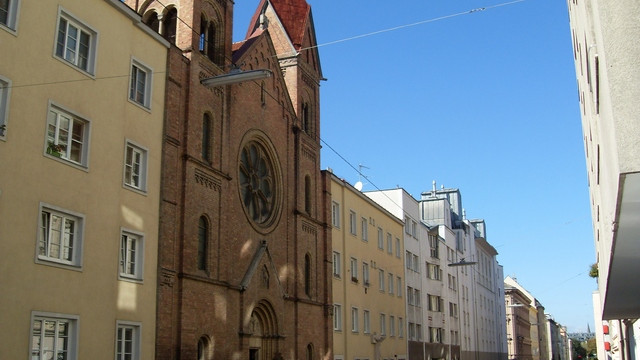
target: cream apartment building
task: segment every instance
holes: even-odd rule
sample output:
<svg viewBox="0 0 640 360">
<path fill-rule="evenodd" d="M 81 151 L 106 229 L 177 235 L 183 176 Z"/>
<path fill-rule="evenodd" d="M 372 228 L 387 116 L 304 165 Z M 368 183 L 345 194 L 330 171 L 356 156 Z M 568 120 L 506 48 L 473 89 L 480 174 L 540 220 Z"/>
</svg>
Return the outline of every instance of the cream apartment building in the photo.
<svg viewBox="0 0 640 360">
<path fill-rule="evenodd" d="M 405 292 L 404 265 L 403 222 L 348 183 L 325 170 L 323 175 L 331 179 L 324 183 L 330 184 L 333 262 L 333 320 L 334 332 L 333 339 L 334 359 L 347 360 L 385 360 L 407 359 Z"/>
<path fill-rule="evenodd" d="M 165 72 L 168 43 L 141 23 L 139 16 L 117 0 L 66 0 L 48 1 L 0 0 L 0 160 L 0 302 L 2 327 L 0 331 L 0 359 L 154 359 L 155 340 L 157 239 L 162 129 L 163 125 Z"/>
<path fill-rule="evenodd" d="M 640 268 L 640 243 L 637 238 L 640 231 L 640 208 L 637 203 L 640 195 L 640 125 L 638 120 L 640 88 L 640 49 L 636 43 L 640 33 L 638 22 L 640 15 L 640 5 L 635 0 L 589 0 L 585 1 L 567 0 L 568 6 L 586 159 L 598 275 L 598 290 L 593 297 L 599 358 L 610 357 L 614 359 L 640 359 L 640 350 L 628 345 L 640 342 L 640 295 L 630 274 L 636 274 Z"/>
</svg>

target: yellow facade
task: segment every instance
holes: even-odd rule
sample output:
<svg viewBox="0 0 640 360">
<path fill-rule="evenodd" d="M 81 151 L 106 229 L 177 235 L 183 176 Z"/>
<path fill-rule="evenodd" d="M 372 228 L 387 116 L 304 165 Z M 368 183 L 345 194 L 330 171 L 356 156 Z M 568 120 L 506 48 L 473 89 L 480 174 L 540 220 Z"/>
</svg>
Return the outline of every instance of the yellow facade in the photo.
<svg viewBox="0 0 640 360">
<path fill-rule="evenodd" d="M 0 323 L 0 359 L 23 359 L 58 358 L 66 353 L 65 359 L 115 359 L 118 343 L 133 342 L 133 358 L 154 359 L 157 273 L 156 275 L 161 152 L 167 43 L 141 24 L 135 13 L 116 0 L 76 0 L 38 1 L 10 1 L 10 23 L 0 27 L 0 83 L 5 101 L 0 109 L 0 165 Z M 132 69 L 137 79 L 131 92 Z"/>
<path fill-rule="evenodd" d="M 350 185 L 331 174 L 333 274 L 334 328 L 334 358 L 345 360 L 366 359 L 370 360 L 387 359 L 406 359 L 406 321 L 404 263 L 403 222 L 394 216 Z"/>
</svg>

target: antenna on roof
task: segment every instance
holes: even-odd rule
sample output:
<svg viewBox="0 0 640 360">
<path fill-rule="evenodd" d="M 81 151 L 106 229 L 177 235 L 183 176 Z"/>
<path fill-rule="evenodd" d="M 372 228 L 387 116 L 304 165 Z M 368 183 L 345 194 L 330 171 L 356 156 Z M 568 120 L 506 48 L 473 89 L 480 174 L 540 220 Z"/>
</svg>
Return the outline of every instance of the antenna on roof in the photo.
<svg viewBox="0 0 640 360">
<path fill-rule="evenodd" d="M 359 164 L 358 167 L 359 168 L 358 171 L 359 178 L 358 182 L 355 183 L 354 187 L 359 191 L 361 191 L 363 187 L 362 177 L 364 177 L 366 180 L 367 178 L 368 177 L 362 174 L 362 170 L 363 168 L 370 169 L 370 168 L 361 164 Z"/>
</svg>

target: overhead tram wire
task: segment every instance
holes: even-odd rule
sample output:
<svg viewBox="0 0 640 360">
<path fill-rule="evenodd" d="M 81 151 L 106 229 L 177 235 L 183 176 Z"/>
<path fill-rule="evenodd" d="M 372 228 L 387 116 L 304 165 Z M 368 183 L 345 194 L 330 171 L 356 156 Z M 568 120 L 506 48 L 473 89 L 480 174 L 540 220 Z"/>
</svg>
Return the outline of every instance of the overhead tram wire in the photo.
<svg viewBox="0 0 640 360">
<path fill-rule="evenodd" d="M 527 0 L 515 0 L 490 6 L 477 8 L 466 11 L 434 18 L 381 30 L 337 40 L 300 49 L 298 53 L 308 50 L 354 40 L 411 27 L 443 20 L 464 15 L 480 12 L 495 8 L 514 4 L 526 1 Z M 125 75 L 112 76 L 90 79 L 66 80 L 52 82 L 21 85 L 12 85 L 11 88 L 25 87 L 47 85 L 76 82 L 81 81 L 110 79 L 131 76 L 129 74 Z M 364 176 L 359 169 L 355 166 L 323 139 L 318 136 L 318 139 L 330 149 L 359 175 Z M 369 183 L 377 190 L 382 192 L 388 199 L 400 209 L 404 211 L 402 207 L 386 195 L 381 188 L 380 188 L 369 179 Z M 180 17 L 176 16 L 177 19 L 187 27 L 195 34 L 199 37 L 201 34 L 188 24 Z M 264 91 L 267 95 L 277 102 L 277 98 L 272 95 L 269 91 Z M 158 0 L 154 0 L 166 9 L 169 7 Z M 252 81 L 255 85 L 260 86 L 257 81 Z M 283 56 L 286 54 L 278 54 L 273 57 Z M 290 113 L 291 116 L 297 117 L 296 113 Z M 160 74 L 166 72 L 154 72 L 154 74 Z"/>
<path fill-rule="evenodd" d="M 516 0 L 512 1 L 484 7 L 477 8 L 466 11 L 434 18 L 381 30 L 332 41 L 300 49 L 298 52 L 331 45 L 384 33 L 433 22 L 447 19 L 463 15 L 466 15 L 508 5 L 526 1 L 527 0 Z M 13 85 L 6 88 L 15 88 L 36 86 L 69 83 L 83 81 L 109 79 L 129 76 L 129 74 L 121 75 L 99 77 L 88 79 L 66 80 L 20 85 Z M 176 16 L 177 19 L 199 37 L 201 34 L 192 27 L 181 18 Z M 169 7 L 159 0 L 154 1 L 166 9 Z M 284 56 L 286 54 L 273 55 L 276 57 Z M 162 74 L 166 72 L 154 72 L 154 74 Z"/>
</svg>

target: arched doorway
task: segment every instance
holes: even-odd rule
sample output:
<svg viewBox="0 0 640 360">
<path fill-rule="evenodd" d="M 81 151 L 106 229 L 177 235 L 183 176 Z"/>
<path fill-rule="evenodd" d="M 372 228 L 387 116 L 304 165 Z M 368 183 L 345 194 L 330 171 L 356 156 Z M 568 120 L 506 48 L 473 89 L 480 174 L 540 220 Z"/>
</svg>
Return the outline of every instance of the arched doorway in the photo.
<svg viewBox="0 0 640 360">
<path fill-rule="evenodd" d="M 251 335 L 249 339 L 249 360 L 273 360 L 278 352 L 278 338 L 279 340 L 277 318 L 272 307 L 268 302 L 263 300 L 258 303 L 252 312 L 249 326 L 250 326 Z"/>
</svg>

